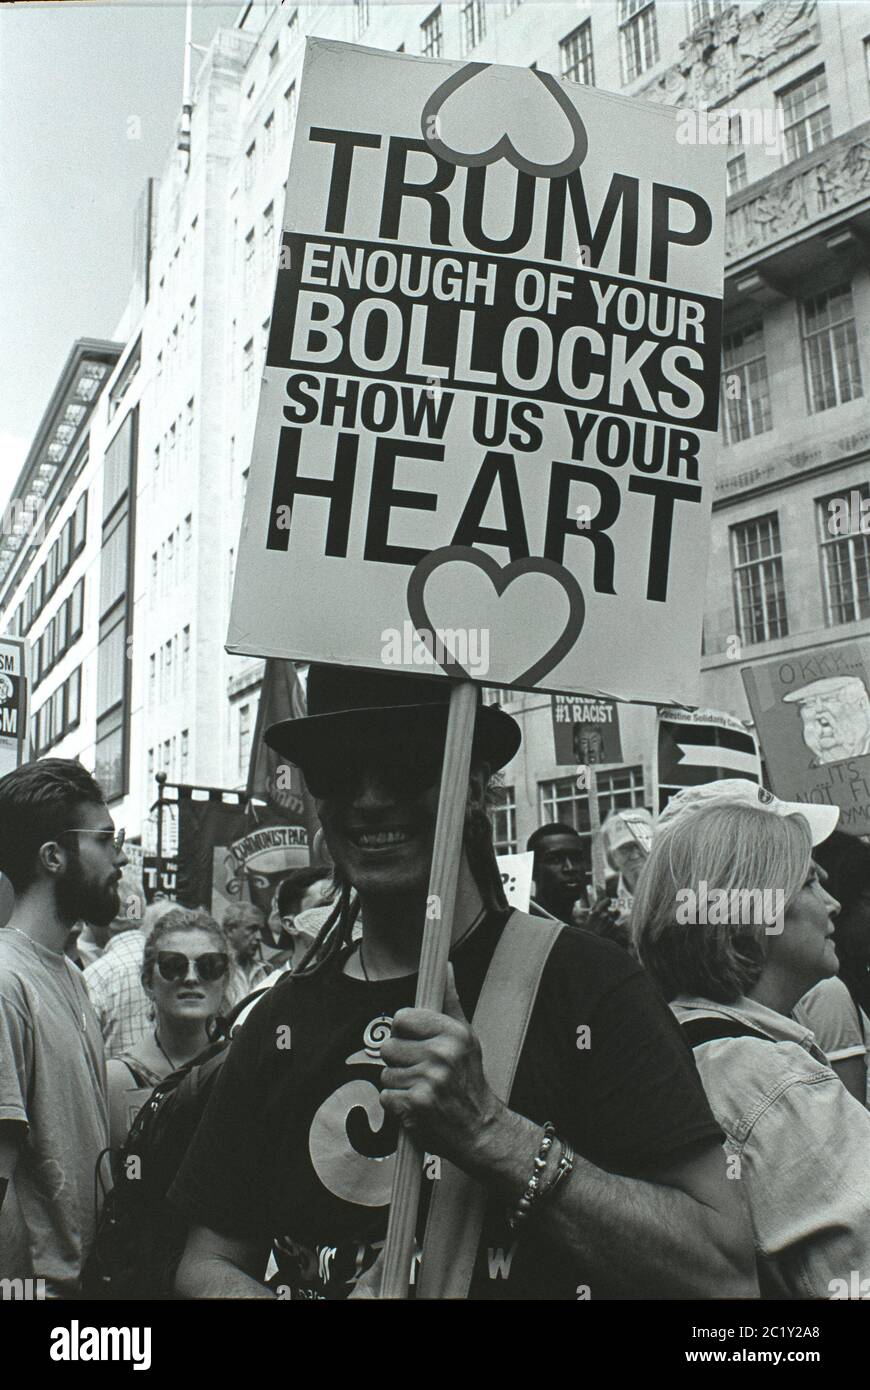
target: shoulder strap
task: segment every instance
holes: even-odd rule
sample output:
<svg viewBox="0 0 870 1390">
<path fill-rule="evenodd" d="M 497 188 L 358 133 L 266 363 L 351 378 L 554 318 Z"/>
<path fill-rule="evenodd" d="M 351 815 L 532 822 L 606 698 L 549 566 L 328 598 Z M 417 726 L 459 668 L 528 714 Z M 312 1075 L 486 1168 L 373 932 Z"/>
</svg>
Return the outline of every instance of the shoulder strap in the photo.
<svg viewBox="0 0 870 1390">
<path fill-rule="evenodd" d="M 481 1043 L 486 1080 L 497 1096 L 508 1101 L 544 967 L 564 924 L 514 912 L 506 923 L 487 972 L 472 1023 Z M 441 1174 L 433 1192 L 424 1239 L 418 1297 L 430 1299 L 467 1299 L 479 1242 L 487 1196 L 481 1185 L 447 1160 L 441 1160 Z"/>
<path fill-rule="evenodd" d="M 128 1053 L 123 1052 L 116 1055 L 114 1059 L 121 1062 L 129 1071 L 136 1086 L 141 1089 L 147 1087 L 152 1089 L 159 1084 L 162 1078 L 148 1068 Z"/>
<path fill-rule="evenodd" d="M 719 1016 L 707 1016 L 682 1022 L 680 1026 L 690 1046 L 694 1048 L 708 1041 L 725 1038 L 752 1037 L 770 1042 L 772 1040 L 762 1033 L 744 1024 Z"/>
</svg>

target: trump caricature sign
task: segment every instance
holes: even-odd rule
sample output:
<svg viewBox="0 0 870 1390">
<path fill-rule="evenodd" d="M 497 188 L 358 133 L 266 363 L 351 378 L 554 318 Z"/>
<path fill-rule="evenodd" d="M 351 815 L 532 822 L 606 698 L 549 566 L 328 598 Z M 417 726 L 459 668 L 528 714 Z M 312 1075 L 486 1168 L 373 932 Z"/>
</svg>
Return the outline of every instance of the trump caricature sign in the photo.
<svg viewBox="0 0 870 1390">
<path fill-rule="evenodd" d="M 677 112 L 526 69 L 406 57 L 315 38 L 308 41 L 228 640 L 232 652 L 473 677 L 487 684 L 586 692 L 594 698 L 695 702 L 717 424 L 726 150 L 677 143 Z"/>
</svg>

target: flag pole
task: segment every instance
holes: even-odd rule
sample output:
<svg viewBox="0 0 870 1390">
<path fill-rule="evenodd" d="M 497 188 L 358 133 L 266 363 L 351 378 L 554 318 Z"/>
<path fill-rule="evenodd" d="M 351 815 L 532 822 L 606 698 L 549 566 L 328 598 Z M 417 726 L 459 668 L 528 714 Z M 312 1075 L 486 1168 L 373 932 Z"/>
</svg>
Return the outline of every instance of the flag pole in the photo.
<svg viewBox="0 0 870 1390">
<path fill-rule="evenodd" d="M 449 952 L 452 934 L 477 701 L 477 689 L 471 681 L 457 682 L 451 690 L 432 859 L 415 1006 L 440 1012 L 443 1007 Z M 400 1130 L 383 1259 L 381 1298 L 404 1299 L 408 1297 L 422 1175 L 422 1153 L 404 1128 Z"/>
</svg>

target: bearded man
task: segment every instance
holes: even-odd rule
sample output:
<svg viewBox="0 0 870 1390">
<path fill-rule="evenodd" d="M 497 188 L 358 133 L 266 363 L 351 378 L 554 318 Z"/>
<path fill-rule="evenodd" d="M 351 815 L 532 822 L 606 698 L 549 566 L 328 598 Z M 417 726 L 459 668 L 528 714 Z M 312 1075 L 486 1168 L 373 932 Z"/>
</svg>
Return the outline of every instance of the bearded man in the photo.
<svg viewBox="0 0 870 1390">
<path fill-rule="evenodd" d="M 80 972 L 63 952 L 75 923 L 81 919 L 105 927 L 117 916 L 120 904 L 118 884 L 127 861 L 98 783 L 76 760 L 48 759 L 23 765 L 0 780 L 0 867 L 14 888 L 16 901 L 11 920 L 0 933 L 0 1279 L 42 1279 L 47 1298 L 75 1297 L 93 1236 L 95 1165 L 108 1140 L 105 1064 L 101 1031 Z"/>
</svg>

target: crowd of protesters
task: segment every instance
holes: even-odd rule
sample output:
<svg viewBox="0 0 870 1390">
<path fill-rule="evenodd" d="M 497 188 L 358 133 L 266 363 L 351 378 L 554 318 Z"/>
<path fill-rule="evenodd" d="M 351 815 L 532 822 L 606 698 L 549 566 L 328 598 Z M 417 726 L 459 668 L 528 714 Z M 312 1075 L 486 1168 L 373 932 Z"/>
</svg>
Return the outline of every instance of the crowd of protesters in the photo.
<svg viewBox="0 0 870 1390">
<path fill-rule="evenodd" d="M 588 838 L 566 823 L 542 825 L 527 842 L 534 857 L 531 916 L 511 912 L 498 871 L 488 813 L 498 773 L 519 749 L 520 726 L 499 706 L 477 704 L 445 1004 L 438 1013 L 414 1007 L 417 962 L 426 912 L 449 684 L 405 675 L 311 666 L 307 716 L 271 726 L 265 741 L 306 775 L 332 865 L 295 870 L 278 886 L 268 918 L 252 903 L 233 904 L 221 918 L 163 900 L 147 906 L 97 782 L 79 763 L 54 758 L 27 764 L 0 780 L 0 867 L 15 891 L 14 915 L 0 933 L 0 1278 L 43 1280 L 46 1297 L 77 1298 L 98 1242 L 101 1192 L 153 1097 L 223 1048 L 164 1199 L 182 1236 L 163 1294 L 180 1298 L 377 1298 L 398 1135 L 406 1127 L 427 1157 L 427 1175 L 468 1177 L 480 1203 L 479 1237 L 470 1254 L 468 1298 L 838 1298 L 870 1278 L 870 1122 L 866 1060 L 870 1007 L 870 845 L 836 828 L 837 808 L 788 804 L 746 779 L 713 782 L 675 795 L 658 817 L 639 807 L 610 814 L 600 832 L 611 877 L 592 886 Z M 518 941 L 540 951 L 536 989 L 524 982 L 527 1022 L 504 1095 L 489 1087 L 487 991 Z M 439 1208 L 424 1180 L 411 1280 L 422 1296 L 437 1286 Z"/>
</svg>

